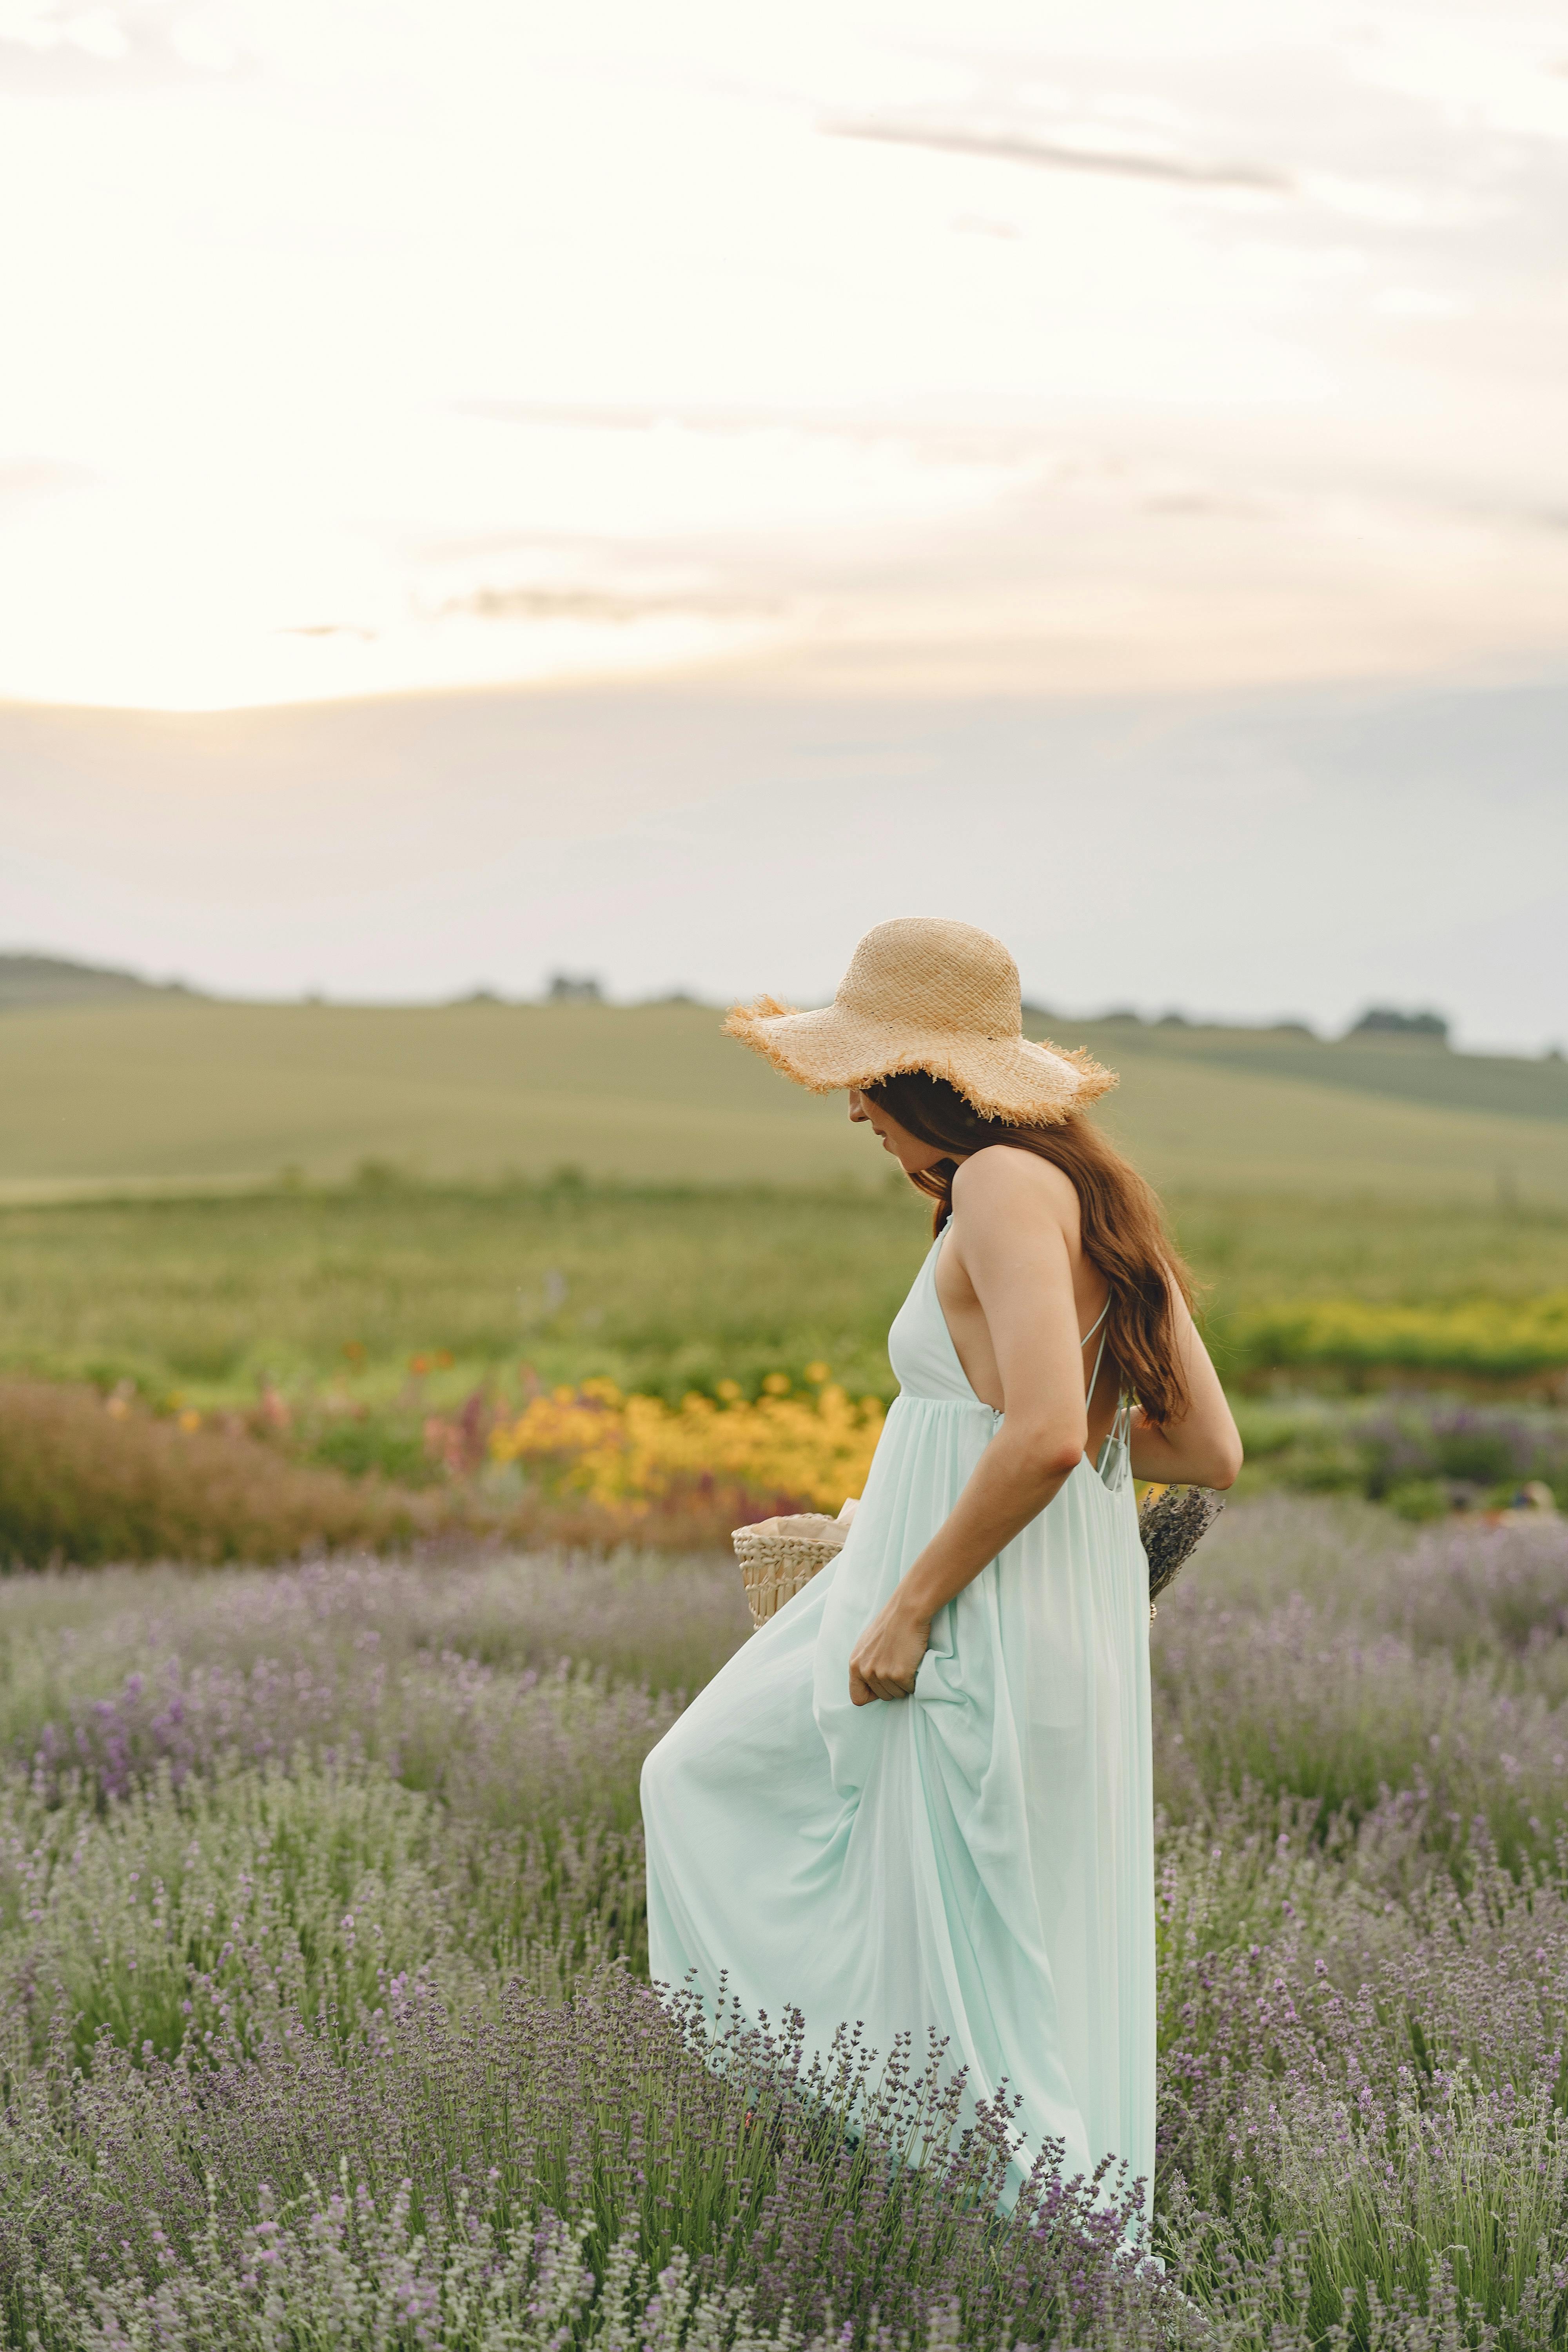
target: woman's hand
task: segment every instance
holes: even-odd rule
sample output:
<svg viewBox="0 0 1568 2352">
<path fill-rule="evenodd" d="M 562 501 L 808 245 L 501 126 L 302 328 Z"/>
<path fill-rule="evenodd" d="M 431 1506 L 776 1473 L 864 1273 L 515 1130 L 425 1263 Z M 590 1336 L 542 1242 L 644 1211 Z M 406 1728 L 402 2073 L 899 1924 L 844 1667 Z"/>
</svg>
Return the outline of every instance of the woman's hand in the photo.
<svg viewBox="0 0 1568 2352">
<path fill-rule="evenodd" d="M 858 1706 L 876 1701 L 906 1698 L 912 1693 L 918 1670 L 929 1644 L 931 1619 L 921 1614 L 899 1590 L 864 1630 L 851 1656 L 849 1666 L 849 1692 L 852 1703 Z"/>
</svg>

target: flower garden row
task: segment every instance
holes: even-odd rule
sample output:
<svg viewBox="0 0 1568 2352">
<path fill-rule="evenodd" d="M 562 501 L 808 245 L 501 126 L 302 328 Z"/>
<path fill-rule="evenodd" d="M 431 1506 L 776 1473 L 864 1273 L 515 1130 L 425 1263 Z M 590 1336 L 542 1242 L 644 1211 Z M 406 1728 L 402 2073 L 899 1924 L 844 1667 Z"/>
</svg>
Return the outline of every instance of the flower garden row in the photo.
<svg viewBox="0 0 1568 2352">
<path fill-rule="evenodd" d="M 1126 2252 L 1115 2202 L 1049 2177 L 1009 2216 L 993 2202 L 998 2116 L 955 2142 L 947 2055 L 848 2047 L 825 2075 L 802 2069 L 787 2016 L 752 2035 L 669 2014 L 648 1988 L 637 1778 L 643 1753 L 748 1630 L 732 1562 L 581 1554 L 396 1563 L 362 1559 L 201 1578 L 184 1570 L 0 1581 L 0 2342 L 26 2352 L 1014 2352 L 1024 2344 L 1124 2352 L 1551 2352 L 1568 2340 L 1568 1878 L 1563 1797 L 1568 1742 L 1568 1554 L 1561 1524 L 1414 1530 L 1339 1502 L 1271 1497 L 1230 1510 L 1153 1630 L 1160 2041 L 1155 2273 Z"/>
</svg>

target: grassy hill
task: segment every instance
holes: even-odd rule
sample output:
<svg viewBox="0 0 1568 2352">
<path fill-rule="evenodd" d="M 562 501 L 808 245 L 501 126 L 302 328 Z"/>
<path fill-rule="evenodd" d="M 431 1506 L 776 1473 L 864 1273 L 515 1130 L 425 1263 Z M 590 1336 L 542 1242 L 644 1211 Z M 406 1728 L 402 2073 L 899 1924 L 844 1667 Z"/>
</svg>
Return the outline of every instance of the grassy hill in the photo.
<svg viewBox="0 0 1568 2352">
<path fill-rule="evenodd" d="M 1568 1061 L 1460 1053 L 1426 1037 L 1359 1034 L 1329 1043 L 1299 1029 L 1206 1028 L 1170 1020 L 1151 1024 L 1110 1021 L 1083 1024 L 1097 1051 L 1113 1063 L 1121 1042 L 1127 1041 L 1141 1056 L 1203 1063 L 1214 1067 L 1454 1109 L 1549 1120 L 1568 1120 Z"/>
<path fill-rule="evenodd" d="M 116 1000 L 0 1011 L 0 1198 L 121 1186 L 246 1183 L 294 1169 L 311 1181 L 340 1180 L 365 1161 L 385 1161 L 431 1177 L 541 1175 L 569 1162 L 594 1177 L 689 1182 L 879 1183 L 886 1169 L 867 1137 L 848 1129 L 842 1097 L 815 1097 L 781 1081 L 764 1063 L 722 1035 L 715 1011 L 682 1002 L 623 1009 L 592 1004 L 511 1006 L 482 1001 L 432 1009 L 253 1005 L 140 992 Z M 1156 1182 L 1175 1191 L 1568 1207 L 1568 1071 L 1563 1065 L 1466 1055 L 1419 1041 L 1360 1039 L 1332 1045 L 1293 1034 L 1104 1023 L 1061 1027 L 1062 1042 L 1082 1042 L 1121 1075 L 1103 1117 Z"/>
<path fill-rule="evenodd" d="M 68 1005 L 191 993 L 179 983 L 154 983 L 125 970 L 86 965 L 58 957 L 23 951 L 0 952 L 0 1009 Z"/>
</svg>

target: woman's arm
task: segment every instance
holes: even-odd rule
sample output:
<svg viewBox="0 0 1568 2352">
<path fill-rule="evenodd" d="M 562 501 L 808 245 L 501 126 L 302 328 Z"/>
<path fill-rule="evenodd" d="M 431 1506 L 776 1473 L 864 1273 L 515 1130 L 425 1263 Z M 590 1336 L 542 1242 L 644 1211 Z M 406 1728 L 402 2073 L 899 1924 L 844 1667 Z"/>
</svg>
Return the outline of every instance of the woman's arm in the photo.
<svg viewBox="0 0 1568 2352">
<path fill-rule="evenodd" d="M 1189 1402 L 1184 1413 L 1162 1426 L 1152 1423 L 1140 1411 L 1133 1415 L 1131 1434 L 1131 1464 L 1135 1477 L 1163 1483 L 1184 1482 L 1216 1488 L 1231 1486 L 1243 1463 L 1241 1440 L 1215 1369 L 1182 1295 L 1172 1286 L 1172 1309 L 1186 1381 Z"/>
<path fill-rule="evenodd" d="M 1047 1163 L 1015 1150 L 987 1150 L 963 1163 L 954 1178 L 953 1199 L 963 1216 L 943 1248 L 961 1247 L 963 1262 L 984 1315 L 1002 1381 L 1005 1417 L 946 1521 L 910 1568 L 889 1601 L 864 1631 L 849 1662 L 850 1696 L 856 1706 L 908 1696 L 929 1642 L 931 1622 L 1051 1500 L 1083 1454 L 1088 1432 L 1083 1370 L 1064 1216 L 1077 1214 L 1069 1181 Z"/>
</svg>

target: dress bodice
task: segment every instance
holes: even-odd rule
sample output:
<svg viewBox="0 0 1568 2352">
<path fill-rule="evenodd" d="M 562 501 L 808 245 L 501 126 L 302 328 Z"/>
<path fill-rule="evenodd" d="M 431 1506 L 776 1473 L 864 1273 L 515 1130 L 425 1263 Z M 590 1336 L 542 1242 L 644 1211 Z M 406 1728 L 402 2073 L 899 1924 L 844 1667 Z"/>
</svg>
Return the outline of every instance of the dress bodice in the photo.
<svg viewBox="0 0 1568 2352">
<path fill-rule="evenodd" d="M 996 1426 L 1004 1416 L 977 1397 L 962 1366 L 936 1289 L 936 1274 L 941 1250 L 951 1223 L 935 1240 L 889 1332 L 889 1354 L 903 1398 L 963 1406 Z M 1129 1478 L 1130 1402 L 1123 1394 L 1110 1430 L 1093 1466 L 1112 1493 L 1121 1490 Z M 1104 1322 L 1110 1300 L 1080 1343 L 1086 1348 L 1099 1332 L 1101 1339 L 1087 1381 L 1086 1395 L 1092 1399 L 1105 1349 Z"/>
<path fill-rule="evenodd" d="M 984 1404 L 976 1396 L 962 1367 L 937 1295 L 935 1277 L 943 1235 L 938 1235 L 889 1330 L 888 1347 L 892 1368 L 903 1393 L 930 1401 L 955 1402 L 996 1418 L 993 1409 Z"/>
</svg>

